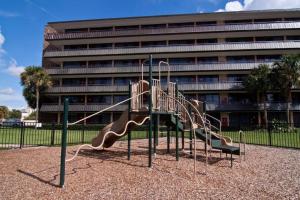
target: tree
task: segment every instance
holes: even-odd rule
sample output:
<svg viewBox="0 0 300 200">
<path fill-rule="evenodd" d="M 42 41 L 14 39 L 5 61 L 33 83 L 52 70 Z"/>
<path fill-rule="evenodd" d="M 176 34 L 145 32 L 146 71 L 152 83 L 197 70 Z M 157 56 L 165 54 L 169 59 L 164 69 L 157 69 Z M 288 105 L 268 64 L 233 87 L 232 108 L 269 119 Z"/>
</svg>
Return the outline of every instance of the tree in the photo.
<svg viewBox="0 0 300 200">
<path fill-rule="evenodd" d="M 11 109 L 13 110 L 9 112 L 9 118 L 21 119 L 22 114 L 20 110 L 15 109 Z"/>
<path fill-rule="evenodd" d="M 265 64 L 260 64 L 258 67 L 251 70 L 250 75 L 243 81 L 243 85 L 248 92 L 256 95 L 258 100 L 258 102 L 263 103 L 264 115 L 264 119 L 266 127 L 268 126 L 267 112 L 266 101 L 266 97 L 267 93 L 272 87 L 270 80 L 270 75 L 271 71 L 269 65 Z"/>
<path fill-rule="evenodd" d="M 7 107 L 5 106 L 0 106 L 0 119 L 3 119 L 8 117 L 9 111 Z"/>
<path fill-rule="evenodd" d="M 24 88 L 23 89 L 23 94 L 28 104 L 31 108 L 36 108 L 36 121 L 38 121 L 38 119 L 40 95 L 41 92 L 52 86 L 52 84 L 50 76 L 45 72 L 43 68 L 35 66 L 27 66 L 22 74 L 21 72 L 21 84 Z"/>
<path fill-rule="evenodd" d="M 274 87 L 274 89 L 278 89 L 285 98 L 286 100 L 287 106 L 286 114 L 287 112 L 287 121 L 289 125 L 290 123 L 290 104 L 292 101 L 292 96 L 291 92 L 293 87 L 295 86 L 299 86 L 300 84 L 300 55 L 286 55 L 282 57 L 280 61 L 276 62 L 273 64 L 272 75 L 272 80 Z"/>
</svg>

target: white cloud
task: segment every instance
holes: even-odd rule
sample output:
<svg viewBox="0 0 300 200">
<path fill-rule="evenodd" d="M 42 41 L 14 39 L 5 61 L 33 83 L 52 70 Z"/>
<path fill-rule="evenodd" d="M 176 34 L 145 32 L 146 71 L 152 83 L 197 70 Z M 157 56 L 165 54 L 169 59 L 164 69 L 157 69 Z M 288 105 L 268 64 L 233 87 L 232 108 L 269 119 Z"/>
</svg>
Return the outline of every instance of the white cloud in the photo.
<svg viewBox="0 0 300 200">
<path fill-rule="evenodd" d="M 11 88 L 3 88 L 5 89 L 0 89 L 0 94 L 5 95 L 10 95 L 14 94 L 15 91 Z"/>
<path fill-rule="evenodd" d="M 234 11 L 251 10 L 255 10 L 274 9 L 283 9 L 296 8 L 300 8 L 300 1 L 298 0 L 270 0 L 261 2 L 263 1 L 261 0 L 245 0 L 241 3 L 242 2 L 235 0 L 237 1 L 231 1 L 227 2 L 224 9 L 219 9 L 215 12 Z"/>
<path fill-rule="evenodd" d="M 8 11 L 0 10 L 0 17 L 4 17 L 8 18 L 9 17 L 16 17 L 21 16 L 17 13 Z"/>
<path fill-rule="evenodd" d="M 24 71 L 25 67 L 21 66 L 18 66 L 16 60 L 12 59 L 11 59 L 8 69 L 7 68 L 8 73 L 14 76 L 20 76 L 20 74 Z"/>
</svg>

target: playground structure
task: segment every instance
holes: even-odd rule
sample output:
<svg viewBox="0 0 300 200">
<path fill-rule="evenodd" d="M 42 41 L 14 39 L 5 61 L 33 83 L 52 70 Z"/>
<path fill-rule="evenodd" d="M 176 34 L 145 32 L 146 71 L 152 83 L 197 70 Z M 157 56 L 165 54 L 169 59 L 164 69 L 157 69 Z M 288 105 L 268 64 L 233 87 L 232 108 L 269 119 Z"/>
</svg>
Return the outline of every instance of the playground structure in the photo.
<svg viewBox="0 0 300 200">
<path fill-rule="evenodd" d="M 160 61 L 158 67 L 158 79 L 152 78 L 152 54 L 142 65 L 141 79 L 136 83 L 129 83 L 129 98 L 77 121 L 72 123 L 68 123 L 68 100 L 66 99 L 64 103 L 64 112 L 62 138 L 60 180 L 60 186 L 64 187 L 65 171 L 65 163 L 71 161 L 76 158 L 81 148 L 86 147 L 99 150 L 110 147 L 121 137 L 128 135 L 128 160 L 130 160 L 131 152 L 131 132 L 134 128 L 148 122 L 148 167 L 152 168 L 152 160 L 156 152 L 156 147 L 158 143 L 159 125 L 162 121 L 167 128 L 167 152 L 170 153 L 170 131 L 175 129 L 175 150 L 176 160 L 179 161 L 179 133 L 181 133 L 182 145 L 182 152 L 190 154 L 194 159 L 194 172 L 196 174 L 197 142 L 201 141 L 204 142 L 205 150 L 206 166 L 207 166 L 211 150 L 215 149 L 220 151 L 220 158 L 224 152 L 231 155 L 231 168 L 233 165 L 233 155 L 245 155 L 245 143 L 243 143 L 243 152 L 242 149 L 243 134 L 240 130 L 240 142 L 238 147 L 233 145 L 231 138 L 225 137 L 222 133 L 221 121 L 214 117 L 205 113 L 205 103 L 194 99 L 187 99 L 182 93 L 178 91 L 178 83 L 170 82 L 170 65 L 166 62 Z M 81 145 L 77 150 L 73 157 L 66 159 L 66 149 L 67 127 L 80 123 L 87 119 L 100 114 L 114 107 L 124 103 L 128 103 L 128 109 L 124 111 L 118 119 L 104 127 L 92 141 L 92 145 L 88 144 Z M 163 83 L 161 77 L 161 66 L 164 65 L 168 68 L 167 82 Z M 149 64 L 148 80 L 144 80 L 144 64 L 147 60 Z M 189 133 L 189 150 L 185 151 L 185 133 Z"/>
</svg>

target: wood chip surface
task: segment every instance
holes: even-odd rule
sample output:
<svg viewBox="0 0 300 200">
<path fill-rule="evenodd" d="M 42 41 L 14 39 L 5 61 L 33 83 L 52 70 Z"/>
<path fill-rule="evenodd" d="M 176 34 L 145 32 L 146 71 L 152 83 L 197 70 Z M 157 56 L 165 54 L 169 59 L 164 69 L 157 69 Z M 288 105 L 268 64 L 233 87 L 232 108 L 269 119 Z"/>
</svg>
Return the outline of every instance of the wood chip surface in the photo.
<svg viewBox="0 0 300 200">
<path fill-rule="evenodd" d="M 234 156 L 233 168 L 230 168 L 230 160 L 225 158 L 225 154 L 220 158 L 220 152 L 212 152 L 208 167 L 206 169 L 203 144 L 198 144 L 196 171 L 196 176 L 194 176 L 194 160 L 186 153 L 180 152 L 179 162 L 175 160 L 174 141 L 171 145 L 171 154 L 166 154 L 166 138 L 160 138 L 152 169 L 148 169 L 148 140 L 136 140 L 132 142 L 132 153 L 131 160 L 127 161 L 127 141 L 118 142 L 111 148 L 101 151 L 96 151 L 84 148 L 75 160 L 67 163 L 65 188 L 58 188 L 59 179 L 60 147 L 48 147 L 30 148 L 0 151 L 0 199 L 102 199 L 252 199 L 300 199 L 300 150 L 267 147 L 250 145 L 246 145 L 246 160 L 240 163 L 239 156 Z M 78 146 L 72 146 L 67 149 L 70 158 Z M 188 148 L 188 142 L 184 146 Z"/>
</svg>

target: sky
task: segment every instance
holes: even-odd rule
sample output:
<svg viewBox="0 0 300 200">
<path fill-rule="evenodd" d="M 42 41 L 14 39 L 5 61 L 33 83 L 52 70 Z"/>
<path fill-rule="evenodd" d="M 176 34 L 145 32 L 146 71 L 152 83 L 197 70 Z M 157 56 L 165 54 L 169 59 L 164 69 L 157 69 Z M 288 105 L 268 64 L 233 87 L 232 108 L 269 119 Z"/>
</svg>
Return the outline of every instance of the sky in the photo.
<svg viewBox="0 0 300 200">
<path fill-rule="evenodd" d="M 245 10 L 273 9 L 294 8 L 300 8 L 300 0 L 204 0 L 0 0 L 0 106 L 4 105 L 9 107 L 18 109 L 28 107 L 22 95 L 22 89 L 19 76 L 26 66 L 32 65 L 41 66 L 43 38 L 43 31 L 45 26 L 48 22 L 70 20 L 123 17 L 189 13 L 240 11 Z"/>
</svg>

